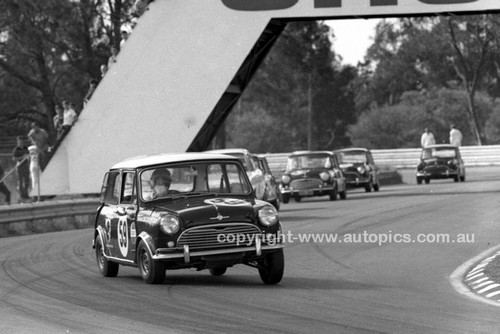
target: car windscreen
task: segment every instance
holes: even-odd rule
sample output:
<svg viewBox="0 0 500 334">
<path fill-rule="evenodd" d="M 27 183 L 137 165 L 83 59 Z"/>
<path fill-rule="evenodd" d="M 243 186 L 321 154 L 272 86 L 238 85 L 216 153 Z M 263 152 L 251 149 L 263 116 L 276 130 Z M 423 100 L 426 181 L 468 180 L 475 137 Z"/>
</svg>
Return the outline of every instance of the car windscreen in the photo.
<svg viewBox="0 0 500 334">
<path fill-rule="evenodd" d="M 314 155 L 300 155 L 289 157 L 287 160 L 286 171 L 290 171 L 300 169 L 304 169 L 327 168 L 332 168 L 331 164 L 331 160 L 329 155 L 321 155 L 318 154 Z"/>
<path fill-rule="evenodd" d="M 353 151 L 351 152 L 341 152 L 337 153 L 337 156 L 340 164 L 361 163 L 367 163 L 366 152 Z"/>
<path fill-rule="evenodd" d="M 452 148 L 431 148 L 427 149 L 422 150 L 422 159 L 442 158 L 445 159 L 456 158 L 457 156 L 456 150 Z"/>
<path fill-rule="evenodd" d="M 172 164 L 150 168 L 146 168 L 140 172 L 140 193 L 143 201 L 149 201 L 161 198 L 167 198 L 172 197 L 211 194 L 247 194 L 251 192 L 251 187 L 248 183 L 245 172 L 238 163 L 230 162 L 199 162 L 192 164 Z"/>
</svg>

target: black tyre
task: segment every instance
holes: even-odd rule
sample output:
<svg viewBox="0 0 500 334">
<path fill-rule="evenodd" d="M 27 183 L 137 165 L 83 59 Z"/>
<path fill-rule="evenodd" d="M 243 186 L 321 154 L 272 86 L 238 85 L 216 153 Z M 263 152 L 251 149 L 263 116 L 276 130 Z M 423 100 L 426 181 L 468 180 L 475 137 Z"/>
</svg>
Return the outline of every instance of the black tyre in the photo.
<svg viewBox="0 0 500 334">
<path fill-rule="evenodd" d="M 371 182 L 368 182 L 365 186 L 365 192 L 371 192 L 372 190 Z"/>
<path fill-rule="evenodd" d="M 430 183 L 430 179 L 429 178 L 425 178 L 425 183 L 428 184 Z"/>
<path fill-rule="evenodd" d="M 465 175 L 463 175 L 460 177 L 460 181 L 463 182 L 465 181 Z"/>
<path fill-rule="evenodd" d="M 416 178 L 417 184 L 422 184 L 423 179 L 421 178 L 423 177 L 418 177 Z"/>
<path fill-rule="evenodd" d="M 330 191 L 329 197 L 331 201 L 333 201 L 337 200 L 338 194 L 337 188 L 335 186 L 334 189 Z"/>
<path fill-rule="evenodd" d="M 96 259 L 99 270 L 104 277 L 116 277 L 118 273 L 119 269 L 119 264 L 108 260 L 106 258 L 104 255 L 104 249 L 103 245 L 99 236 L 97 236 L 95 241 L 95 245 Z"/>
<path fill-rule="evenodd" d="M 373 190 L 376 192 L 378 192 L 380 188 L 379 183 L 375 183 L 374 185 L 373 183 Z"/>
<path fill-rule="evenodd" d="M 164 264 L 160 261 L 155 261 L 149 251 L 144 241 L 141 240 L 138 246 L 137 253 L 137 262 L 140 274 L 142 278 L 146 283 L 151 284 L 157 284 L 162 283 L 165 279 L 165 268 Z"/>
<path fill-rule="evenodd" d="M 345 200 L 347 196 L 347 193 L 345 189 L 344 191 L 340 192 L 339 193 L 340 198 L 343 200 Z"/>
<path fill-rule="evenodd" d="M 288 194 L 284 194 L 283 193 L 282 198 L 284 204 L 288 204 L 290 199 L 290 195 Z"/>
<path fill-rule="evenodd" d="M 221 276 L 225 274 L 227 269 L 227 267 L 220 267 L 218 268 L 213 268 L 209 269 L 209 271 L 212 276 Z"/>
<path fill-rule="evenodd" d="M 454 177 L 454 182 L 459 182 L 459 176 L 458 175 Z"/>
<path fill-rule="evenodd" d="M 265 284 L 276 284 L 280 282 L 283 276 L 284 268 L 284 258 L 283 251 L 284 250 L 280 249 L 272 253 L 267 254 L 264 259 L 259 261 L 260 268 L 259 269 L 259 273 L 262 280 Z"/>
<path fill-rule="evenodd" d="M 301 202 L 301 197 L 299 196 L 295 196 L 295 198 L 294 198 L 296 202 Z"/>
</svg>

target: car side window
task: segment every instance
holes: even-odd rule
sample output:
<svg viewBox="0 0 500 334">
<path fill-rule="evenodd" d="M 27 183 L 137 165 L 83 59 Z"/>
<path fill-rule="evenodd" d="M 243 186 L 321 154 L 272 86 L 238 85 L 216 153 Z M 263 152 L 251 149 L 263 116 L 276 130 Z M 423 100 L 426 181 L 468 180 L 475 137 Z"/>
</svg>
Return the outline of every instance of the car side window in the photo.
<svg viewBox="0 0 500 334">
<path fill-rule="evenodd" d="M 118 204 L 119 196 L 120 196 L 121 178 L 119 171 L 113 171 L 106 174 L 101 192 L 101 201 L 108 204 Z"/>
<path fill-rule="evenodd" d="M 123 174 L 123 185 L 122 189 L 123 189 L 121 201 L 121 203 L 128 204 L 132 204 L 136 203 L 137 197 L 136 193 L 135 180 L 135 173 L 133 172 L 126 172 L 124 173 Z"/>
</svg>

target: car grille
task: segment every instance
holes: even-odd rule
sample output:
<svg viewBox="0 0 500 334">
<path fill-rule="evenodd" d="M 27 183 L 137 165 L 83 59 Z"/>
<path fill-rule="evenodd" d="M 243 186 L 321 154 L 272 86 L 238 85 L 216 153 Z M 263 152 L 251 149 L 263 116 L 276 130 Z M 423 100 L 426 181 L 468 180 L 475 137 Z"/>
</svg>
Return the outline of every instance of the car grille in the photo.
<svg viewBox="0 0 500 334">
<path fill-rule="evenodd" d="M 358 173 L 351 172 L 348 172 L 344 173 L 346 181 L 356 181 L 356 179 L 360 177 Z"/>
<path fill-rule="evenodd" d="M 429 173 L 433 174 L 434 173 L 445 173 L 449 168 L 445 166 L 441 166 L 437 165 L 438 166 L 427 166 L 425 169 L 426 172 Z"/>
<path fill-rule="evenodd" d="M 259 228 L 253 225 L 245 223 L 231 223 L 229 224 L 221 224 L 199 227 L 194 227 L 183 232 L 178 239 L 178 246 L 182 247 L 187 244 L 191 250 L 202 249 L 208 249 L 225 248 L 238 246 L 242 247 L 255 245 L 255 236 L 262 234 Z M 219 235 L 224 235 L 223 237 Z"/>
<path fill-rule="evenodd" d="M 298 180 L 293 180 L 290 184 L 290 186 L 295 190 L 299 190 L 312 189 L 319 188 L 321 184 L 322 186 L 322 181 L 318 179 L 302 179 Z"/>
</svg>

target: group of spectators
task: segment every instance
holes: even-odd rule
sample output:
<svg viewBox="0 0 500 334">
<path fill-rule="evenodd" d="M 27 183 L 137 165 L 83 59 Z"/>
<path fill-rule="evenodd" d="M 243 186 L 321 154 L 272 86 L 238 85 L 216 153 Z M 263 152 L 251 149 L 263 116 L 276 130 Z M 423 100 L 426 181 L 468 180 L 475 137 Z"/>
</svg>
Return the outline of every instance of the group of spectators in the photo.
<svg viewBox="0 0 500 334">
<path fill-rule="evenodd" d="M 460 130 L 458 130 L 454 124 L 450 124 L 449 142 L 450 144 L 458 147 L 461 146 L 462 140 L 462 134 Z M 424 132 L 421 137 L 421 145 L 423 148 L 428 146 L 431 145 L 435 145 L 436 143 L 434 135 L 430 130 L 429 128 L 425 128 Z"/>
<path fill-rule="evenodd" d="M 39 180 L 39 174 L 45 167 L 57 146 L 73 126 L 78 119 L 78 113 L 75 104 L 70 101 L 66 100 L 60 104 L 56 103 L 55 108 L 55 115 L 53 119 L 53 124 L 57 135 L 56 144 L 51 146 L 48 132 L 40 126 L 38 122 L 32 122 L 30 130 L 26 137 L 22 136 L 17 136 L 17 146 L 13 149 L 12 157 L 16 164 L 15 170 L 17 174 L 19 195 L 21 201 L 26 201 L 30 199 L 29 194 L 30 187 L 35 189 Z M 116 45 L 111 45 L 110 50 L 111 54 L 106 64 L 102 64 L 100 68 L 102 78 L 117 60 L 118 53 L 124 46 L 128 38 L 129 34 L 128 30 L 122 29 L 121 34 L 121 40 L 119 49 Z M 149 4 L 154 0 L 136 0 L 132 8 L 132 15 L 136 18 L 140 17 L 147 9 Z M 10 204 L 11 200 L 11 193 L 3 181 L 6 176 L 2 166 L 0 166 L 0 191 L 4 196 L 6 203 Z M 87 104 L 97 87 L 99 81 L 93 78 L 89 79 L 89 88 L 83 100 L 83 107 Z M 27 145 L 28 139 L 31 145 Z"/>
</svg>

